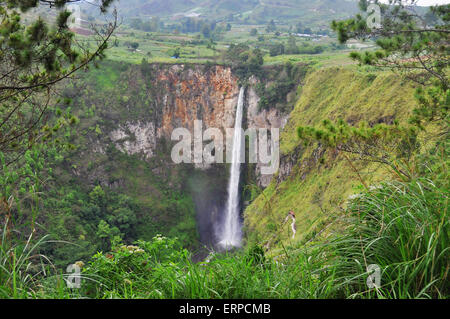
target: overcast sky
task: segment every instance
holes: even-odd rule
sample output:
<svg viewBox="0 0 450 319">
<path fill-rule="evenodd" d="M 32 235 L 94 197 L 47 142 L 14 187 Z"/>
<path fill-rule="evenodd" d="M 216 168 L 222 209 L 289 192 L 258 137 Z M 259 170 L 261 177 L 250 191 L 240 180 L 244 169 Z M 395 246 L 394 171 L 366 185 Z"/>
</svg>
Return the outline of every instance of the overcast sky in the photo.
<svg viewBox="0 0 450 319">
<path fill-rule="evenodd" d="M 450 2 L 450 0 L 419 0 L 417 4 L 423 6 L 438 5 L 449 4 Z M 382 0 L 380 1 L 388 3 L 390 1 L 386 0 Z"/>
<path fill-rule="evenodd" d="M 434 5 L 438 5 L 449 4 L 450 2 L 450 0 L 419 0 L 418 3 L 418 5 L 427 6 Z"/>
</svg>

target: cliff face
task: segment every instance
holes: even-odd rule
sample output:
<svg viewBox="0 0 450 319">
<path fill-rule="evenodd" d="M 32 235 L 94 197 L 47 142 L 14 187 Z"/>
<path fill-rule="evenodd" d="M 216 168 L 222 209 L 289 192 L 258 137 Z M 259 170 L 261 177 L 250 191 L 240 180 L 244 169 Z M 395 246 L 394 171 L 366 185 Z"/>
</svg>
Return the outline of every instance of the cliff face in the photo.
<svg viewBox="0 0 450 319">
<path fill-rule="evenodd" d="M 183 127 L 193 131 L 193 124 L 195 120 L 202 120 L 206 128 L 212 127 L 221 128 L 233 127 L 234 121 L 234 117 L 239 91 L 239 87 L 237 83 L 237 79 L 231 72 L 230 68 L 220 66 L 216 66 L 208 68 L 197 66 L 192 68 L 188 68 L 183 65 L 176 65 L 158 70 L 155 75 L 157 88 L 156 102 L 162 111 L 162 121 L 160 127 L 158 127 L 158 137 L 165 136 L 170 138 L 171 132 L 178 127 Z"/>
<path fill-rule="evenodd" d="M 206 244 L 214 242 L 214 228 L 223 210 L 226 199 L 228 172 L 224 164 L 203 165 L 195 164 L 196 170 L 192 170 L 194 166 L 174 164 L 170 158 L 171 135 L 175 128 L 186 128 L 193 134 L 195 120 L 203 121 L 203 130 L 210 128 L 221 129 L 224 137 L 227 128 L 233 128 L 240 87 L 237 78 L 229 67 L 222 66 L 184 65 L 164 65 L 152 64 L 143 66 L 131 66 L 117 76 L 117 81 L 112 85 L 110 94 L 101 101 L 105 106 L 98 118 L 107 120 L 100 127 L 106 134 L 95 136 L 91 134 L 91 148 L 84 154 L 90 157 L 95 156 L 109 156 L 107 146 L 112 144 L 120 153 L 137 156 L 158 180 L 157 184 L 164 185 L 172 191 L 179 189 L 191 198 L 195 206 L 196 226 L 202 243 Z M 131 181 L 125 172 L 129 169 L 119 161 L 115 170 L 108 171 L 109 161 L 101 159 L 92 171 L 82 173 L 92 184 L 98 182 L 111 188 L 118 184 L 118 191 L 133 189 L 157 202 L 165 191 L 153 194 L 148 194 L 149 185 L 155 185 L 148 178 L 138 177 Z M 246 92 L 244 128 L 278 128 L 284 125 L 287 117 L 281 115 L 277 109 L 259 110 L 259 99 L 256 90 L 259 80 L 251 78 Z M 261 186 L 268 185 L 273 175 L 260 175 L 260 165 L 247 166 L 255 172 L 251 174 Z M 159 213 L 150 213 L 156 219 L 160 218 Z M 180 221 L 180 226 L 187 223 Z M 97 155 L 88 154 L 92 152 Z"/>
<path fill-rule="evenodd" d="M 192 244 L 197 235 L 204 244 L 214 241 L 214 227 L 223 210 L 226 200 L 228 173 L 227 166 L 223 164 L 213 164 L 209 166 L 176 164 L 171 160 L 171 148 L 177 142 L 170 139 L 174 128 L 187 128 L 192 134 L 195 120 L 203 120 L 203 130 L 210 128 L 220 128 L 226 138 L 225 128 L 233 128 L 240 87 L 238 79 L 228 66 L 147 64 L 133 65 L 105 60 L 99 70 L 90 70 L 83 80 L 66 87 L 65 94 L 73 98 L 75 115 L 81 119 L 73 142 L 78 148 L 71 156 L 70 160 L 62 164 L 61 171 L 67 172 L 66 180 L 74 180 L 74 185 L 80 185 L 87 194 L 97 185 L 116 193 L 128 195 L 139 204 L 140 227 L 137 233 L 142 238 L 160 233 L 170 236 L 184 236 L 184 242 Z M 281 114 L 279 105 L 259 110 L 260 98 L 257 93 L 260 86 L 270 82 L 266 79 L 251 78 L 247 88 L 245 98 L 243 128 L 279 128 L 286 123 L 287 116 Z M 257 182 L 262 186 L 267 185 L 273 176 L 261 176 L 259 165 L 243 165 L 243 181 L 248 182 Z M 277 77 L 276 73 L 270 81 Z"/>
<path fill-rule="evenodd" d="M 147 82 L 141 89 L 147 90 L 148 96 L 152 104 L 151 109 L 155 111 L 149 116 L 144 109 L 140 117 L 133 119 L 126 119 L 118 124 L 114 129 L 110 131 L 109 136 L 118 149 L 128 154 L 141 154 L 147 159 L 151 158 L 155 153 L 159 140 L 163 138 L 170 140 L 172 132 L 175 128 L 186 128 L 193 132 L 194 120 L 202 120 L 205 128 L 213 127 L 222 128 L 232 127 L 239 89 L 236 79 L 229 68 L 218 66 L 211 67 L 176 65 L 158 65 L 154 64 L 144 70 L 136 69 L 125 78 L 129 81 L 129 87 L 137 86 L 139 80 Z M 131 109 L 138 107 L 129 103 L 126 107 Z M 138 92 L 130 92 L 131 95 Z"/>
<path fill-rule="evenodd" d="M 186 128 L 193 134 L 194 120 L 203 120 L 203 129 L 212 128 L 220 128 L 225 135 L 225 128 L 233 128 L 236 107 L 238 102 L 239 88 L 238 80 L 229 67 L 222 66 L 182 65 L 160 65 L 154 64 L 147 67 L 145 71 L 136 72 L 135 77 L 142 77 L 147 83 L 155 112 L 151 116 L 138 118 L 119 123 L 115 128 L 110 131 L 109 137 L 119 150 L 129 154 L 142 154 L 147 160 L 154 155 L 160 139 L 170 140 L 172 132 L 175 128 Z M 259 110 L 259 98 L 255 90 L 260 80 L 251 78 L 247 89 L 245 105 L 246 113 L 246 128 L 280 128 L 284 126 L 287 120 L 287 116 L 282 114 L 276 109 Z M 256 165 L 256 175 L 258 183 L 262 186 L 269 185 L 272 175 L 260 175 L 260 166 Z M 136 78 L 132 77 L 128 80 L 135 85 Z"/>
<path fill-rule="evenodd" d="M 250 84 L 247 90 L 247 127 L 256 129 L 261 128 L 271 129 L 272 128 L 277 128 L 281 131 L 287 123 L 289 116 L 288 114 L 283 114 L 276 108 L 264 109 L 260 110 L 259 103 L 260 98 L 256 92 L 256 87 L 260 82 L 255 78 L 250 78 Z M 255 167 L 255 172 L 256 180 L 259 186 L 264 187 L 268 186 L 272 179 L 273 175 L 271 174 L 262 174 L 261 169 L 261 164 L 257 163 Z"/>
</svg>

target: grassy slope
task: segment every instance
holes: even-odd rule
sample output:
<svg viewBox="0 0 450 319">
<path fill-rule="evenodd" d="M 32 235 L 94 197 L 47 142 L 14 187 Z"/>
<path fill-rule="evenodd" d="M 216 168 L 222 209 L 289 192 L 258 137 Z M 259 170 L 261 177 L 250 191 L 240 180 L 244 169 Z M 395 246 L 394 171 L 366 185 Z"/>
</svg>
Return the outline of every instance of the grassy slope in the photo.
<svg viewBox="0 0 450 319">
<path fill-rule="evenodd" d="M 280 150 L 282 156 L 293 156 L 297 151 L 299 155 L 290 175 L 286 180 L 277 184 L 276 177 L 265 191 L 245 211 L 246 226 L 249 239 L 263 243 L 274 235 L 290 209 L 295 210 L 297 223 L 297 235 L 293 242 L 295 244 L 309 239 L 322 229 L 336 215 L 336 207 L 344 207 L 346 198 L 358 188 L 360 184 L 356 176 L 347 163 L 340 159 L 333 161 L 330 152 L 317 156 L 317 149 L 303 148 L 297 136 L 296 127 L 303 125 L 318 125 L 322 119 L 342 117 L 353 122 L 360 120 L 375 121 L 383 117 L 394 116 L 400 120 L 404 120 L 415 103 L 411 86 L 398 80 L 393 73 L 365 71 L 352 66 L 344 68 L 323 68 L 313 72 L 307 78 L 300 98 L 290 116 L 290 120 L 281 134 Z M 376 183 L 381 177 L 381 168 L 361 163 L 355 163 L 368 184 Z M 281 231 L 285 243 L 291 242 L 288 226 Z M 322 155 L 324 160 L 320 165 L 317 161 Z"/>
</svg>

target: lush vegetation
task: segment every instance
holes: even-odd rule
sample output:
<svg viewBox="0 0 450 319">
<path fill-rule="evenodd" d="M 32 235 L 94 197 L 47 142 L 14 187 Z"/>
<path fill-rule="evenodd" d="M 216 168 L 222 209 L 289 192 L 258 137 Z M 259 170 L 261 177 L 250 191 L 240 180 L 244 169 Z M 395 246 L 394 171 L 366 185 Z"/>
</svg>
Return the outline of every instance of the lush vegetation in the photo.
<svg viewBox="0 0 450 319">
<path fill-rule="evenodd" d="M 351 237 L 338 249 L 348 254 L 353 248 L 354 259 L 341 260 L 348 270 L 359 268 L 361 273 L 372 262 L 383 267 L 390 289 L 377 293 L 377 297 L 445 297 L 449 294 L 446 282 L 448 274 L 448 262 L 443 262 L 437 275 L 419 269 L 431 261 L 428 251 L 439 256 L 448 256 L 448 113 L 449 98 L 448 81 L 448 45 L 444 45 L 448 30 L 448 7 L 444 6 L 432 9 L 433 20 L 424 25 L 401 4 L 394 6 L 381 6 L 386 17 L 380 29 L 369 29 L 363 16 L 331 24 L 342 43 L 353 37 L 377 38 L 378 51 L 354 52 L 350 56 L 361 64 L 397 70 L 403 78 L 374 71 L 373 67 L 359 67 L 357 76 L 351 71 L 352 80 L 345 79 L 347 71 L 336 69 L 337 74 L 317 72 L 309 77 L 298 104 L 291 115 L 291 121 L 283 132 L 281 147 L 291 171 L 270 184 L 246 211 L 248 232 L 258 241 L 275 247 L 279 254 L 289 245 L 305 246 L 324 237 L 331 243 L 335 242 L 336 232 L 344 230 Z M 302 219 L 302 234 L 292 241 L 290 231 L 283 228 L 282 220 L 287 212 L 302 204 L 296 212 Z M 353 213 L 363 216 L 361 228 L 354 233 L 355 221 L 345 219 Z M 423 199 L 440 207 L 434 214 L 422 205 Z M 384 192 L 379 193 L 378 189 L 388 189 L 393 196 L 391 201 Z M 360 294 L 361 284 L 354 292 L 351 288 L 346 295 Z M 392 247 L 385 242 L 386 238 L 402 247 Z M 367 195 L 352 195 L 359 188 Z M 364 12 L 369 2 L 360 1 Z M 413 235 L 416 230 L 420 228 L 420 236 Z M 410 202 L 403 202 L 405 193 Z M 383 184 L 386 179 L 396 181 Z M 417 221 L 422 219 L 428 221 L 424 224 Z M 439 247 L 439 252 L 433 251 L 433 247 Z M 357 204 L 361 196 L 363 205 Z M 408 216 L 402 215 L 406 207 Z M 419 248 L 427 240 L 427 246 Z M 380 227 L 374 232 L 373 225 Z"/>
<path fill-rule="evenodd" d="M 385 17 L 381 28 L 371 29 L 363 16 L 330 23 L 338 41 L 330 37 L 327 8 L 334 7 L 338 18 L 346 18 L 354 6 L 344 1 L 219 1 L 202 1 L 202 8 L 192 8 L 184 1 L 133 0 L 118 8 L 124 10 L 125 24 L 117 29 L 116 21 L 105 23 L 92 35 L 75 35 L 69 29 L 69 12 L 62 10 L 51 23 L 26 12 L 49 2 L 59 8 L 70 1 L 0 1 L 0 224 L 0 298 L 417 298 L 449 298 L 449 174 L 448 60 L 449 6 L 434 7 L 423 19 L 409 13 L 401 1 L 391 1 L 391 5 L 379 5 Z M 170 63 L 177 63 L 173 71 L 180 80 L 187 73 L 211 72 L 217 63 L 229 66 L 239 85 L 253 85 L 249 79 L 258 81 L 254 88 L 259 98 L 259 111 L 275 110 L 290 117 L 281 135 L 282 168 L 265 189 L 256 186 L 255 166 L 246 167 L 242 196 L 249 204 L 245 211 L 245 244 L 243 249 L 225 252 L 206 251 L 199 242 L 199 197 L 220 197 L 225 180 L 223 165 L 202 171 L 188 165 L 171 166 L 169 142 L 161 138 L 151 157 L 123 152 L 123 148 L 138 139 L 128 124 L 162 122 L 161 100 L 169 98 L 165 87 L 155 79 L 155 71 L 171 67 Z M 354 38 L 372 39 L 378 49 L 349 54 L 359 65 L 351 64 L 344 56 L 347 41 Z M 296 235 L 282 222 L 289 210 L 294 210 L 298 222 Z M 83 13 L 90 22 L 99 22 L 99 14 L 85 8 Z M 104 15 L 112 1 L 102 0 L 99 12 Z M 145 16 L 149 8 L 158 12 L 158 18 Z M 110 45 L 110 60 L 99 63 Z M 67 286 L 74 279 L 80 279 L 80 288 Z M 174 21 L 173 16 L 186 11 L 190 14 Z M 182 85 L 170 83 L 169 89 L 181 90 Z M 366 12 L 368 1 L 360 1 L 360 8 Z M 309 9 L 319 13 L 305 16 Z M 73 274 L 74 267 L 82 272 Z"/>
<path fill-rule="evenodd" d="M 81 269 L 81 289 L 70 289 L 66 287 L 63 277 L 57 273 L 37 282 L 29 273 L 33 255 L 46 238 L 31 243 L 31 238 L 24 247 L 2 247 L 0 258 L 1 266 L 0 277 L 4 283 L 0 292 L 3 297 L 46 298 L 72 298 L 76 297 L 107 298 L 246 298 L 250 295 L 254 298 L 375 298 L 448 298 L 448 220 L 447 216 L 448 200 L 440 188 L 426 180 L 421 180 L 414 183 L 389 183 L 381 185 L 373 191 L 361 193 L 349 204 L 347 221 L 351 227 L 344 234 L 326 243 L 295 247 L 288 247 L 275 259 L 266 257 L 262 248 L 258 246 L 251 246 L 244 252 L 221 254 L 210 254 L 204 263 L 192 263 L 190 253 L 181 247 L 179 241 L 158 235 L 150 241 L 139 241 L 134 245 L 124 245 L 118 240 L 113 242 L 112 249 L 107 253 L 96 253 L 87 264 L 79 262 Z M 374 289 L 367 289 L 368 267 L 376 263 L 381 269 L 382 284 Z M 7 242 L 3 236 L 3 244 Z"/>
</svg>

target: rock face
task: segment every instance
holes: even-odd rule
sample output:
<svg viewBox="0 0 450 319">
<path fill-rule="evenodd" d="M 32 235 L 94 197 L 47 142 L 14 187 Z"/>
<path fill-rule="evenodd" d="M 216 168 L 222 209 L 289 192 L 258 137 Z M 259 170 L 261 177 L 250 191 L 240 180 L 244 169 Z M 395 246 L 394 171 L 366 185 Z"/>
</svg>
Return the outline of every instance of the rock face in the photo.
<svg viewBox="0 0 450 319">
<path fill-rule="evenodd" d="M 289 116 L 280 114 L 279 110 L 272 108 L 268 110 L 259 110 L 258 104 L 260 99 L 257 94 L 255 88 L 259 81 L 253 77 L 250 80 L 250 85 L 247 91 L 247 124 L 248 128 L 256 128 L 254 129 L 264 128 L 268 129 L 277 128 L 281 130 L 286 125 Z M 267 175 L 261 173 L 261 164 L 257 162 L 255 169 L 255 173 L 259 186 L 265 187 L 269 185 L 273 175 L 271 174 Z"/>
<path fill-rule="evenodd" d="M 247 91 L 247 119 L 248 127 L 253 128 L 283 128 L 287 122 L 288 118 L 288 115 L 282 115 L 276 108 L 272 108 L 268 110 L 259 110 L 258 104 L 260 99 L 257 94 L 255 87 L 259 82 L 256 78 L 252 77 L 250 80 L 250 85 Z"/>
<path fill-rule="evenodd" d="M 138 122 L 128 122 L 124 125 L 110 132 L 109 136 L 119 150 L 129 154 L 143 154 L 145 158 L 153 157 L 156 146 L 156 132 L 154 123 L 150 122 Z"/>
<path fill-rule="evenodd" d="M 158 137 L 164 136 L 170 138 L 171 133 L 175 128 L 180 127 L 188 128 L 192 132 L 194 120 L 202 120 L 205 127 L 209 127 L 224 128 L 233 127 L 234 121 L 234 116 L 238 98 L 239 90 L 237 79 L 232 73 L 230 68 L 220 66 L 216 66 L 207 68 L 202 66 L 187 67 L 183 65 L 175 65 L 163 69 L 157 72 L 156 79 L 158 90 L 162 95 L 156 97 L 158 106 L 162 111 L 162 121 L 158 129 Z"/>
<path fill-rule="evenodd" d="M 187 128 L 192 134 L 194 130 L 194 121 L 199 120 L 203 122 L 203 130 L 210 128 L 220 128 L 225 136 L 225 128 L 233 128 L 236 107 L 238 102 L 239 89 L 238 78 L 234 76 L 230 67 L 216 65 L 212 66 L 194 65 L 170 65 L 152 64 L 146 72 L 150 75 L 151 81 L 150 87 L 153 107 L 156 111 L 154 115 L 145 119 L 130 121 L 120 124 L 109 133 L 109 137 L 118 149 L 129 154 L 141 154 L 148 159 L 154 155 L 160 139 L 170 140 L 172 131 L 177 128 Z M 260 80 L 253 77 L 249 81 L 249 85 L 246 93 L 245 110 L 247 115 L 245 120 L 247 128 L 282 128 L 287 120 L 287 116 L 280 114 L 276 108 L 260 111 L 258 106 L 259 98 L 256 92 L 256 86 Z M 262 175 L 260 171 L 261 166 L 256 164 L 256 172 L 257 180 L 260 186 L 267 186 L 273 175 Z M 205 165 L 196 165 L 197 168 L 209 168 Z M 142 75 L 148 82 L 148 76 Z"/>
</svg>

